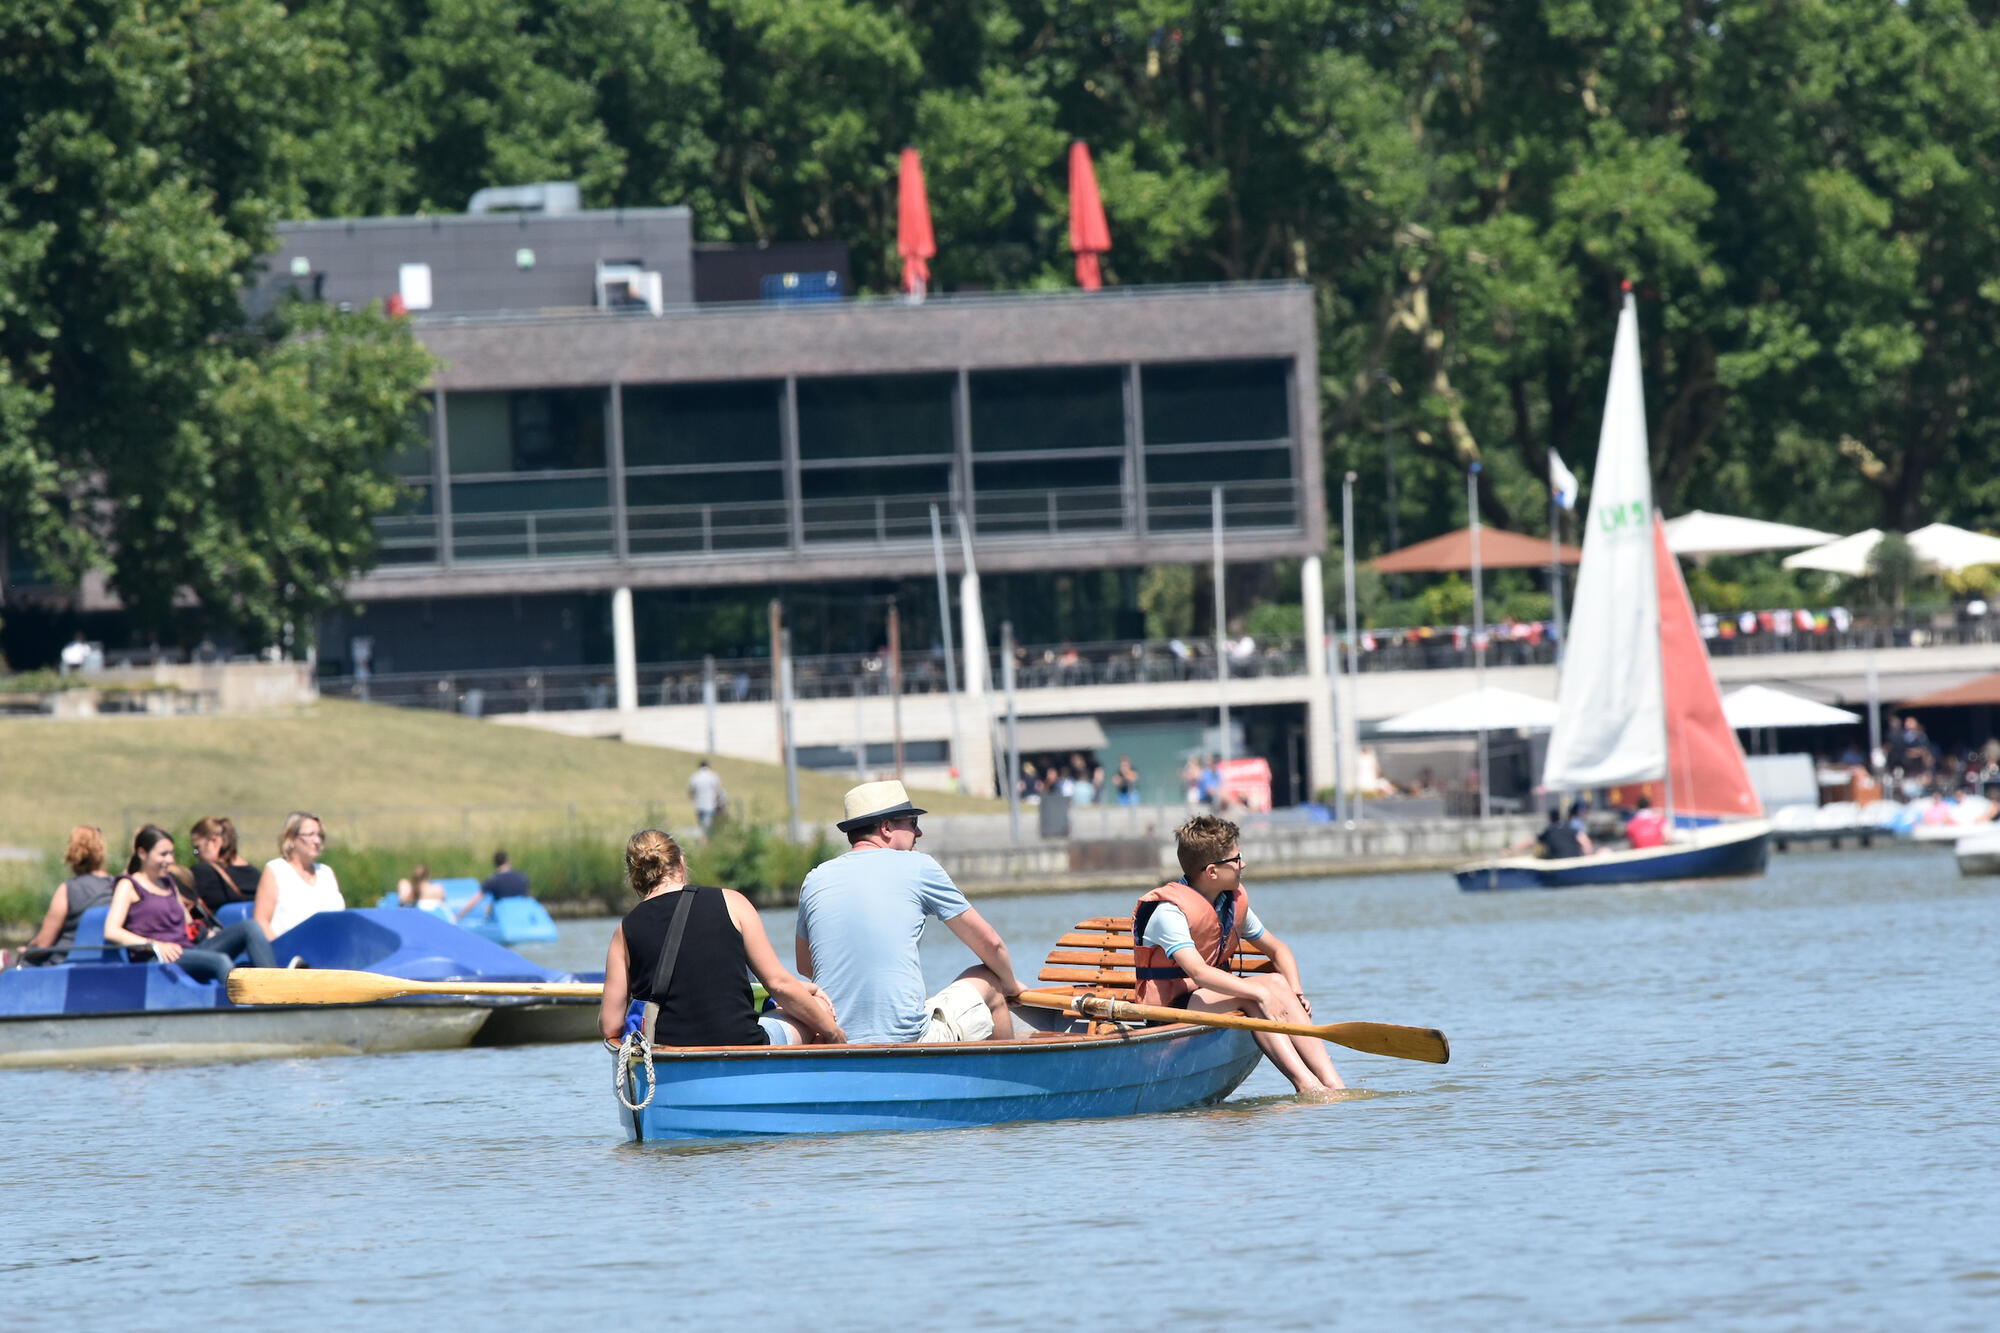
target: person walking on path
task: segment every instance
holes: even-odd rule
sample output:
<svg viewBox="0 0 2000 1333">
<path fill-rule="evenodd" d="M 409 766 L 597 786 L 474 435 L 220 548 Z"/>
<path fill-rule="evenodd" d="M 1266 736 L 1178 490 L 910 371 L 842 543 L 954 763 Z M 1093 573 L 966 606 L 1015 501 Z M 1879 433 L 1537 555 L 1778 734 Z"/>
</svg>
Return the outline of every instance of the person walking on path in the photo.
<svg viewBox="0 0 2000 1333">
<path fill-rule="evenodd" d="M 1304 1025 L 1311 1022 L 1311 1010 L 1292 951 L 1256 917 L 1243 884 L 1244 863 L 1237 824 L 1214 815 L 1199 815 L 1176 830 L 1176 852 L 1183 876 L 1140 897 L 1133 915 L 1138 1002 L 1206 1012 L 1244 1011 L 1251 1016 Z M 1257 1044 L 1302 1095 L 1324 1094 L 1344 1087 L 1323 1040 L 1283 1034 L 1257 1033 Z M 1227 970 L 1240 942 L 1271 959 L 1276 971 L 1238 975 Z"/>
<path fill-rule="evenodd" d="M 840 830 L 848 836 L 850 851 L 810 871 L 801 887 L 795 948 L 798 973 L 823 987 L 852 1043 L 953 1042 L 1013 1038 L 1013 1020 L 1008 1002 L 1022 992 L 1005 943 L 933 858 L 915 850 L 922 810 L 913 806 L 901 781 L 863 783 L 846 793 Z M 929 917 L 942 921 L 981 961 L 935 994 L 927 997 L 917 946 Z"/>
<path fill-rule="evenodd" d="M 724 808 L 727 798 L 726 791 L 719 777 L 704 757 L 689 780 L 688 789 L 703 836 L 708 837 L 719 812 Z"/>
</svg>

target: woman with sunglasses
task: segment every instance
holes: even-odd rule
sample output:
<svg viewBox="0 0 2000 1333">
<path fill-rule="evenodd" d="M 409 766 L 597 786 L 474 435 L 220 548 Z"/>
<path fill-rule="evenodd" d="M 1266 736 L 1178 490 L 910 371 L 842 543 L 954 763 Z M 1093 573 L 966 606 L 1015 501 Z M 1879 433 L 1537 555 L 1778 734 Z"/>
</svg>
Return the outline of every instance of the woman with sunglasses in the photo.
<svg viewBox="0 0 2000 1333">
<path fill-rule="evenodd" d="M 260 872 L 240 855 L 236 829 L 229 817 L 211 815 L 198 820 L 190 829 L 190 842 L 198 857 L 192 868 L 195 893 L 211 918 L 232 902 L 254 902 Z"/>
<path fill-rule="evenodd" d="M 317 815 L 295 810 L 288 816 L 279 840 L 280 857 L 267 863 L 258 884 L 254 915 L 273 940 L 319 911 L 343 911 L 346 905 L 333 870 L 318 860 L 326 842 L 323 826 Z"/>
</svg>

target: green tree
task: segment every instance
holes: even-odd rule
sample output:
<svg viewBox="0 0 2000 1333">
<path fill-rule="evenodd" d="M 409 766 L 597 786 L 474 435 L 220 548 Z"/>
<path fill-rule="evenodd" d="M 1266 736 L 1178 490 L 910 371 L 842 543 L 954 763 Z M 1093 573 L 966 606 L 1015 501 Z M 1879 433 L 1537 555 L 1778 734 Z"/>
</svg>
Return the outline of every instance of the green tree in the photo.
<svg viewBox="0 0 2000 1333">
<path fill-rule="evenodd" d="M 0 521 L 36 562 L 60 577 L 98 565 L 145 626 L 171 639 L 211 625 L 236 629 L 260 645 L 338 597 L 338 582 L 369 559 L 371 516 L 391 503 L 384 463 L 414 432 L 413 407 L 430 362 L 405 329 L 375 315 L 291 314 L 257 327 L 243 316 L 239 291 L 270 242 L 273 220 L 299 206 L 305 139 L 322 111 L 299 92 L 322 85 L 329 50 L 274 3 L 241 0 L 164 10 L 129 0 L 26 0 L 0 13 L 0 121 L 16 131 L 0 189 Z M 188 590 L 202 598 L 195 613 L 177 606 Z"/>
</svg>

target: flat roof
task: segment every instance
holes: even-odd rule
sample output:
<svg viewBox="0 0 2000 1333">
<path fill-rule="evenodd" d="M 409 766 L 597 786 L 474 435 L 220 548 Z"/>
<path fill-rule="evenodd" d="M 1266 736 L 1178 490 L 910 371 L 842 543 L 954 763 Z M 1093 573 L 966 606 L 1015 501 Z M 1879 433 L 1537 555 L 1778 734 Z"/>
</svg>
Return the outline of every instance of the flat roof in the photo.
<svg viewBox="0 0 2000 1333">
<path fill-rule="evenodd" d="M 1316 310 L 1311 286 L 1290 281 L 936 297 L 919 303 L 887 297 L 835 302 L 722 304 L 670 308 L 663 317 L 582 309 L 425 316 L 415 322 L 420 338 L 444 363 L 434 382 L 447 392 L 942 371 L 1258 359 L 1298 360 L 1316 377 Z"/>
</svg>

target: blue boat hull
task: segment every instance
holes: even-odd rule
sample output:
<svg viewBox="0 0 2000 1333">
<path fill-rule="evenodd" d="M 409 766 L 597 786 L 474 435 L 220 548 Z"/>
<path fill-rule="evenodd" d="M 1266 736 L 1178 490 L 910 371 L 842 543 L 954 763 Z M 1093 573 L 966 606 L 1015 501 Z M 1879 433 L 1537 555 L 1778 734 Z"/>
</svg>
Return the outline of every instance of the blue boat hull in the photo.
<svg viewBox="0 0 2000 1333">
<path fill-rule="evenodd" d="M 180 1061 L 451 1048 L 475 1040 L 494 1045 L 596 1039 L 597 1002 L 564 1003 L 512 997 L 429 997 L 361 1006 L 238 1007 L 230 1003 L 221 984 L 196 980 L 174 964 L 128 961 L 125 949 L 101 947 L 105 907 L 85 913 L 66 962 L 0 971 L 0 1068 Z M 272 942 L 279 958 L 298 957 L 313 967 L 364 970 L 416 980 L 568 981 L 572 974 L 553 971 L 427 914 L 405 910 L 356 909 L 315 914 Z M 247 906 L 224 908 L 225 922 L 243 916 Z"/>
<path fill-rule="evenodd" d="M 1586 857 L 1546 860 L 1522 857 L 1502 858 L 1461 868 L 1454 873 L 1461 889 L 1469 891 L 1596 886 L 1762 875 L 1769 857 L 1770 827 L 1765 820 L 1748 820 L 1730 824 L 1711 824 L 1685 831 L 1687 839 L 1659 848 L 1611 850 Z"/>
<path fill-rule="evenodd" d="M 764 1048 L 655 1053 L 657 1092 L 642 1112 L 618 1106 L 620 1126 L 627 1138 L 640 1141 L 955 1128 L 1028 1120 L 1112 1117 L 1174 1110 L 1219 1102 L 1243 1083 L 1261 1056 L 1251 1035 L 1239 1031 L 1175 1025 L 1117 1035 L 979 1045 Z M 627 1095 L 637 1102 L 646 1096 L 644 1068 L 635 1066 L 628 1076 Z"/>
</svg>

